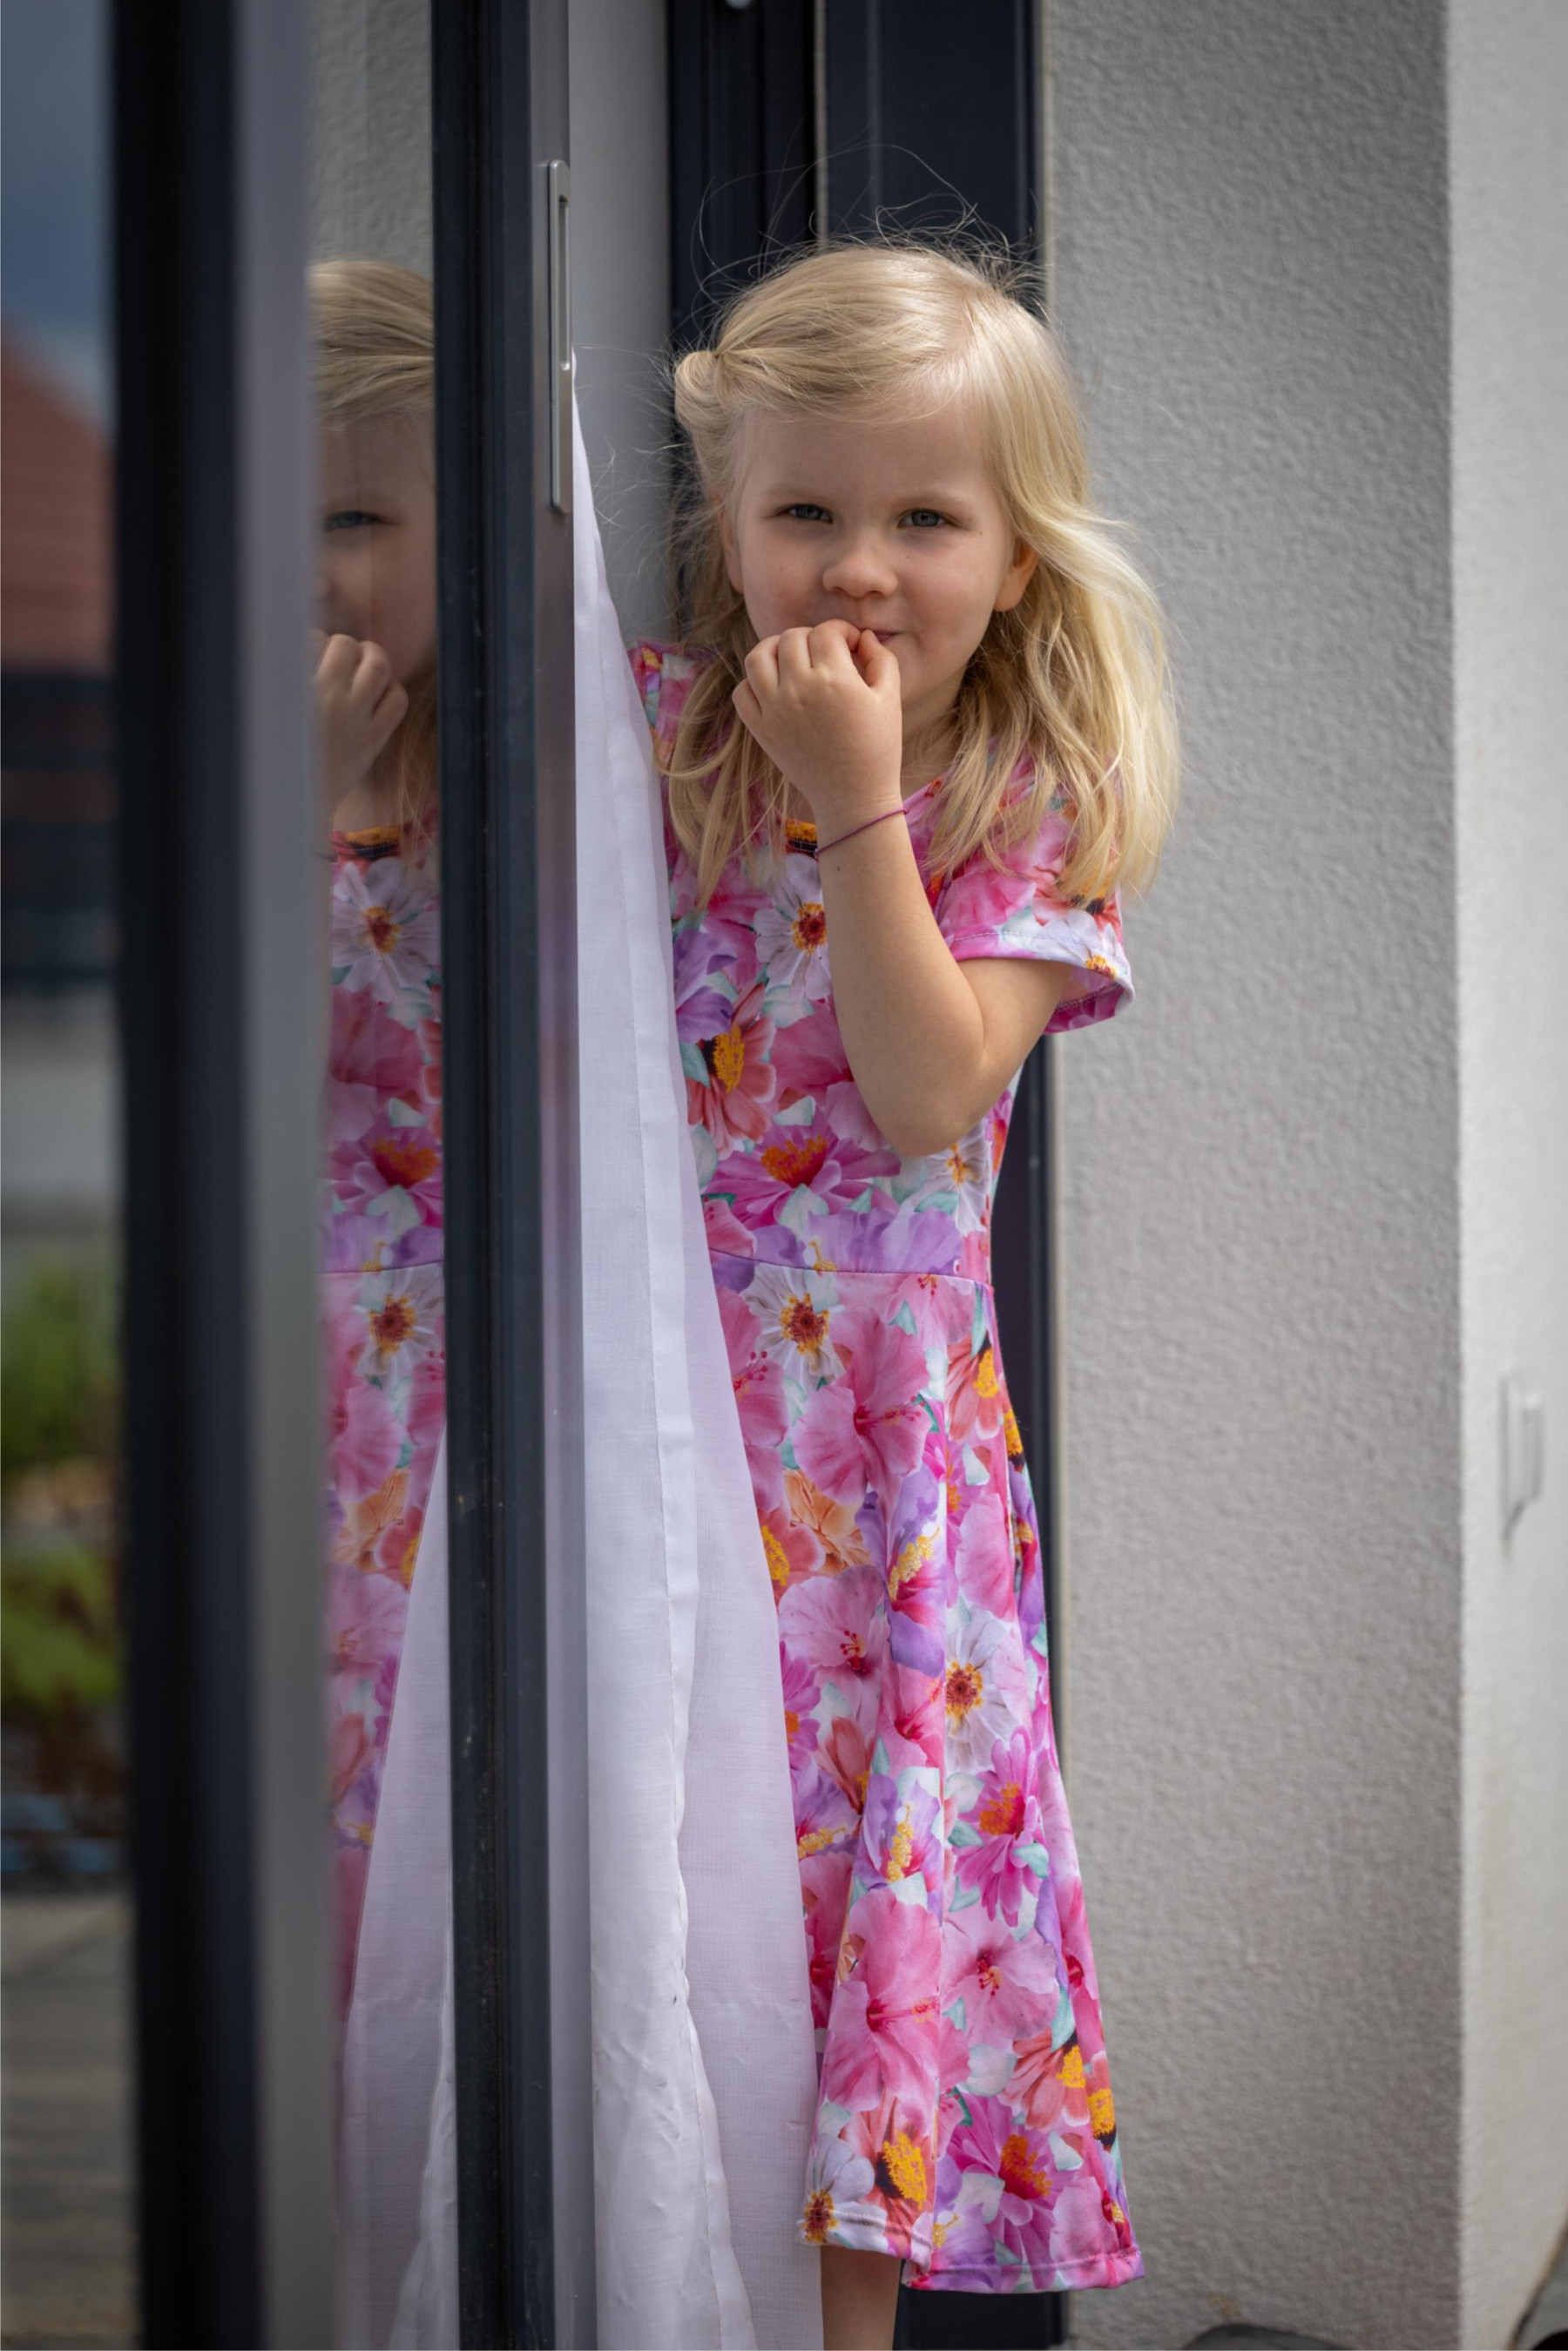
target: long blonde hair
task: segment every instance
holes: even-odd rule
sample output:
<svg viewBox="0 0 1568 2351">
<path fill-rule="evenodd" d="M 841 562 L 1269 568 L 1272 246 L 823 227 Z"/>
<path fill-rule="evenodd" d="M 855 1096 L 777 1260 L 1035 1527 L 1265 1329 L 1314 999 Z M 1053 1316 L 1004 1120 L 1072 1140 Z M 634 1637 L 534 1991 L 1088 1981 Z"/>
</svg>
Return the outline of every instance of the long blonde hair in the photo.
<svg viewBox="0 0 1568 2351">
<path fill-rule="evenodd" d="M 429 279 L 411 270 L 371 258 L 342 256 L 319 261 L 308 270 L 308 296 L 313 334 L 314 384 L 318 422 L 324 426 L 350 426 L 389 417 L 434 421 L 434 347 L 433 292 Z M 390 744 L 399 824 L 418 826 L 434 806 L 438 771 L 436 679 L 434 665 L 408 683 L 409 706 Z"/>
<path fill-rule="evenodd" d="M 1040 559 L 1019 603 L 994 616 L 967 670 L 954 711 L 957 749 L 938 801 L 931 856 L 946 872 L 981 851 L 993 861 L 1040 824 L 1053 796 L 1071 811 L 1072 832 L 1060 887 L 1089 904 L 1152 881 L 1175 809 L 1179 763 L 1159 614 L 1152 593 L 1091 504 L 1082 427 L 1063 362 L 1020 265 L 985 248 L 882 236 L 820 247 L 763 277 L 729 303 L 711 348 L 688 352 L 673 364 L 674 407 L 694 460 L 672 526 L 672 576 L 681 643 L 716 656 L 699 666 L 672 737 L 658 754 L 668 776 L 671 819 L 706 901 L 732 854 L 782 852 L 787 791 L 783 777 L 734 716 L 730 698 L 756 638 L 741 594 L 730 584 L 720 532 L 720 509 L 732 509 L 744 474 L 746 424 L 757 413 L 900 419 L 961 403 L 977 421 L 988 469 L 1013 531 Z M 1009 778 L 1025 753 L 1033 769 L 1027 795 L 1008 799 Z"/>
</svg>

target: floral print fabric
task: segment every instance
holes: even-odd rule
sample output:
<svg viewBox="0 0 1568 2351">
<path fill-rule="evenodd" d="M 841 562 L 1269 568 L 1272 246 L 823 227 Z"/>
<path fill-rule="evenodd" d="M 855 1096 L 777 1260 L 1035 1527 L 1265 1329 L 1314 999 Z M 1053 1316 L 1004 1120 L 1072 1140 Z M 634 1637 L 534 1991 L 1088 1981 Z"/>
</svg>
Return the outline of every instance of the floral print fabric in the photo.
<svg viewBox="0 0 1568 2351">
<path fill-rule="evenodd" d="M 706 908 L 666 821 L 678 1031 L 712 1263 L 775 1600 L 812 2000 L 821 2057 L 820 2100 L 800 2225 L 805 2238 L 904 2257 L 915 2286 L 1003 2292 L 1116 2285 L 1142 2273 L 1125 2206 L 1092 1951 L 1052 1733 L 1036 1510 L 998 1353 L 988 1229 L 1013 1089 L 947 1154 L 902 1160 L 876 1128 L 858 1094 L 834 1019 L 827 938 L 810 826 L 792 826 L 783 871 L 764 889 L 734 862 Z M 955 956 L 1060 959 L 1075 970 L 1055 1029 L 1108 1017 L 1130 988 L 1115 905 L 1073 906 L 1054 894 L 1068 831 L 1060 809 L 998 872 L 982 859 L 945 876 L 927 854 L 938 778 L 905 803 L 931 904 Z M 668 737 L 695 671 L 692 656 L 643 643 L 632 655 L 651 725 Z"/>
<path fill-rule="evenodd" d="M 324 1128 L 322 1272 L 328 1433 L 327 1551 L 331 1791 L 340 2015 L 346 2012 L 412 1581 L 444 1416 L 439 914 L 423 833 L 410 828 L 334 835 L 331 914 L 332 1004 Z"/>
</svg>

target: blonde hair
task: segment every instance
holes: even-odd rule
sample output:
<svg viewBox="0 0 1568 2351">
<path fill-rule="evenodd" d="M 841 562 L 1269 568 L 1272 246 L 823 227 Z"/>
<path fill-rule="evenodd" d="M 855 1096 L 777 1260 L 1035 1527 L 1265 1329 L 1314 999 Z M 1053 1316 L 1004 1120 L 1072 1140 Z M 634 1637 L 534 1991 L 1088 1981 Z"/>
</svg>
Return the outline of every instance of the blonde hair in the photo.
<svg viewBox="0 0 1568 2351">
<path fill-rule="evenodd" d="M 434 404 L 434 293 L 429 280 L 414 271 L 375 259 L 343 256 L 317 262 L 308 270 L 308 287 L 313 334 L 314 380 L 318 421 L 324 426 L 351 426 L 394 416 L 433 422 Z M 395 782 L 397 820 L 402 827 L 416 827 L 434 807 L 438 772 L 435 670 L 408 681 L 409 706 L 389 746 Z"/>
<path fill-rule="evenodd" d="M 674 409 L 695 462 L 672 528 L 672 569 L 681 642 L 716 656 L 700 666 L 661 761 L 668 777 L 672 825 L 695 868 L 704 903 L 736 851 L 782 852 L 787 794 L 783 778 L 734 715 L 730 698 L 757 635 L 727 572 L 718 517 L 732 508 L 745 472 L 747 424 L 758 413 L 907 419 L 959 403 L 977 420 L 986 465 L 1012 530 L 1040 559 L 1018 605 L 995 614 L 969 664 L 954 707 L 956 751 L 938 801 L 931 855 L 943 872 L 982 852 L 991 860 L 1039 826 L 1053 797 L 1072 811 L 1062 893 L 1090 904 L 1152 882 L 1175 809 L 1179 765 L 1161 626 L 1154 597 L 1090 502 L 1084 434 L 1056 340 L 1032 307 L 1028 272 L 985 248 L 882 237 L 820 247 L 763 277 L 728 304 L 711 349 L 689 351 L 673 366 Z M 1030 789 L 1014 805 L 1006 787 L 1023 754 L 1033 765 Z"/>
</svg>

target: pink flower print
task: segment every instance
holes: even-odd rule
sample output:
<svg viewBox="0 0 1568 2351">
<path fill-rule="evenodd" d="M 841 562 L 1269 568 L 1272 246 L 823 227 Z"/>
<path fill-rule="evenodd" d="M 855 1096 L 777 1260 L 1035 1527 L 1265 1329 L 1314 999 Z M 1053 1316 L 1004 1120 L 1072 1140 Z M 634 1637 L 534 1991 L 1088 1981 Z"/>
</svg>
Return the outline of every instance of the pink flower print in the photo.
<svg viewBox="0 0 1568 2351">
<path fill-rule="evenodd" d="M 814 1762 L 809 1763 L 794 1777 L 793 1794 L 798 1858 L 803 1861 L 841 1846 L 851 1852 L 858 1826 L 858 1811 L 838 1784 Z"/>
<path fill-rule="evenodd" d="M 833 1578 L 817 1577 L 795 1585 L 781 1597 L 779 1609 L 780 1637 L 786 1648 L 794 1652 L 850 1697 L 859 1682 L 875 1683 L 885 1645 L 885 1622 L 880 1607 L 880 1580 L 872 1569 L 849 1569 Z"/>
<path fill-rule="evenodd" d="M 919 1461 L 928 1422 L 920 1397 L 926 1372 L 924 1353 L 910 1334 L 862 1307 L 841 1312 L 834 1331 L 835 1344 L 846 1368 L 836 1380 L 816 1392 L 795 1431 L 796 1462 L 821 1489 L 837 1500 L 858 1505 L 869 1485 L 891 1510 L 899 1482 Z"/>
<path fill-rule="evenodd" d="M 810 1096 L 835 1135 L 871 1150 L 885 1147 L 885 1139 L 872 1118 L 856 1086 L 831 1005 L 821 1005 L 806 1016 L 777 1028 L 773 1059 L 779 1083 L 779 1106 L 785 1109 Z"/>
<path fill-rule="evenodd" d="M 820 1739 L 817 1751 L 833 1780 L 837 1782 L 859 1814 L 864 1802 L 869 1774 L 870 1745 L 866 1736 L 851 1717 L 837 1717 Z"/>
<path fill-rule="evenodd" d="M 956 1874 L 960 1885 L 977 1889 L 984 1908 L 1017 1926 L 1026 1896 L 1032 1897 L 1040 1880 L 1019 1856 L 1019 1848 L 1038 1839 L 1040 1825 L 1035 1793 L 1035 1762 L 1030 1733 L 1020 1728 L 1005 1746 L 999 1740 L 992 1750 L 992 1762 L 968 1815 L 969 1824 L 979 1833 L 981 1843 L 956 1851 Z"/>
<path fill-rule="evenodd" d="M 1009 2095 L 1034 2129 L 1077 2137 L 1085 2148 L 1092 2131 L 1089 2105 L 1089 2084 L 1082 2050 L 1075 2034 L 1062 2043 L 1054 2043 L 1049 2032 L 1019 2040 L 1016 2049 L 1014 2070 L 1009 2083 Z"/>
<path fill-rule="evenodd" d="M 967 1444 L 974 1434 L 991 1438 L 1001 1430 L 1007 1404 L 998 1377 L 994 1353 L 988 1332 L 976 1348 L 967 1336 L 949 1346 L 946 1395 L 949 1427 L 955 1444 Z"/>
<path fill-rule="evenodd" d="M 389 1579 L 340 1568 L 333 1570 L 329 1589 L 328 1617 L 330 1668 L 336 1673 L 373 1677 L 384 1658 L 401 1649 L 408 1606 L 407 1594 Z"/>
<path fill-rule="evenodd" d="M 376 1547 L 376 1566 L 381 1574 L 396 1580 L 405 1591 L 411 1587 L 415 1571 L 424 1520 L 423 1509 L 409 1504 L 396 1522 L 387 1528 Z"/>
<path fill-rule="evenodd" d="M 826 2026 L 837 1978 L 843 1928 L 852 1875 L 853 1845 L 847 1842 L 807 1855 L 800 1862 L 814 2027 L 820 2030 Z"/>
<path fill-rule="evenodd" d="M 1027 1678 L 1016 1635 L 1004 1622 L 981 1610 L 969 1611 L 962 1602 L 953 1613 L 945 1687 L 948 1763 L 953 1769 L 983 1771 L 997 1740 L 1010 1736 L 1014 1724 L 1030 1712 Z"/>
<path fill-rule="evenodd" d="M 854 2114 L 841 2136 L 852 2151 L 872 2165 L 873 2182 L 865 2199 L 886 2213 L 887 2252 L 907 2253 L 912 2248 L 916 2224 L 932 2204 L 936 2168 L 926 2122 L 929 2107 L 888 2096 L 876 2106 Z"/>
<path fill-rule="evenodd" d="M 807 1662 L 787 1651 L 781 1652 L 781 1674 L 787 1741 L 792 1771 L 806 1761 L 815 1750 L 817 1733 L 815 1712 L 821 1694 L 819 1679 Z"/>
<path fill-rule="evenodd" d="M 755 1256 L 755 1238 L 735 1216 L 727 1202 L 720 1198 L 704 1197 L 703 1211 L 707 1244 L 710 1252 L 749 1259 Z"/>
<path fill-rule="evenodd" d="M 333 893 L 331 952 L 335 969 L 341 968 L 340 986 L 351 990 L 368 989 L 388 1006 L 396 1006 L 429 983 L 439 957 L 440 929 L 432 884 L 426 877 L 395 859 L 381 859 L 363 871 L 351 862 L 339 866 Z"/>
<path fill-rule="evenodd" d="M 795 854 L 787 857 L 772 893 L 757 912 L 755 935 L 758 952 L 768 970 L 770 985 L 783 989 L 789 999 L 821 999 L 831 987 L 826 942 L 826 922 L 816 862 Z"/>
<path fill-rule="evenodd" d="M 979 1489 L 966 1510 L 955 1552 L 955 1566 L 958 1588 L 967 1602 L 1000 1617 L 1012 1609 L 1015 1596 L 1015 1556 L 1003 1499 L 995 1486 Z"/>
<path fill-rule="evenodd" d="M 687 1077 L 688 1122 L 704 1126 L 717 1150 L 723 1152 L 746 1140 L 758 1141 L 767 1131 L 777 1082 L 769 1059 L 775 1025 L 762 1011 L 763 986 L 759 981 L 734 1006 L 732 1019 L 722 1031 L 697 1040 L 706 1074 L 702 1081 Z"/>
<path fill-rule="evenodd" d="M 350 1708 L 339 1714 L 330 1726 L 329 1758 L 332 1804 L 340 1805 L 375 1754 L 375 1744 L 364 1719 L 357 1709 Z"/>
<path fill-rule="evenodd" d="M 829 1376 L 838 1365 L 830 1337 L 831 1324 L 840 1301 L 832 1278 L 799 1269 L 766 1264 L 759 1267 L 746 1294 L 759 1319 L 761 1349 L 789 1373 L 818 1382 Z"/>
<path fill-rule="evenodd" d="M 335 1086 L 366 1092 L 372 1102 L 393 1095 L 416 1107 L 422 1093 L 422 1055 L 419 1040 L 406 1025 L 392 1017 L 371 990 L 340 985 L 332 989 L 329 1074 Z"/>
<path fill-rule="evenodd" d="M 442 1220 L 442 1158 L 439 1139 L 427 1123 L 398 1123 L 385 1111 L 361 1134 L 339 1143 L 330 1155 L 329 1171 L 340 1198 L 350 1208 L 369 1209 L 394 1190 L 402 1189 L 416 1203 L 425 1222 L 439 1225 Z"/>
<path fill-rule="evenodd" d="M 873 2106 L 884 2097 L 908 2098 L 924 2109 L 935 2105 L 939 2011 L 935 1994 L 940 1964 L 940 1928 L 925 1907 L 903 1903 L 889 1890 L 878 1888 L 866 1894 L 851 1913 L 849 1944 L 858 1954 L 834 1996 L 823 2060 L 821 2091 L 824 2098 L 854 2110 Z"/>
<path fill-rule="evenodd" d="M 921 1529 L 917 1522 L 906 1540 L 900 1544 L 888 1566 L 887 1587 L 890 1604 L 900 1615 L 934 1630 L 940 1630 L 944 1621 L 944 1573 L 942 1531 L 939 1521 Z M 934 1666 L 940 1660 L 935 1656 L 930 1661 Z"/>
<path fill-rule="evenodd" d="M 828 1497 L 798 1469 L 786 1471 L 784 1478 L 785 1495 L 791 1519 L 821 1545 L 823 1568 L 833 1574 L 846 1567 L 870 1564 L 870 1554 L 854 1510 Z"/>
<path fill-rule="evenodd" d="M 944 2007 L 962 1998 L 970 2045 L 1006 2043 L 1028 2027 L 1056 1997 L 1055 1974 L 1049 1948 L 1031 1930 L 1019 1934 L 988 1913 L 983 1901 L 949 1915 L 944 1928 Z"/>
<path fill-rule="evenodd" d="M 936 1165 L 941 1173 L 934 1190 L 954 1193 L 956 1205 L 950 1213 L 955 1231 L 963 1236 L 983 1228 L 988 1218 L 992 1165 L 987 1123 L 983 1123 L 950 1147 Z"/>
<path fill-rule="evenodd" d="M 442 1343 L 444 1285 L 441 1266 L 424 1264 L 397 1268 L 371 1275 L 361 1288 L 358 1303 L 364 1321 L 364 1346 L 359 1359 L 361 1372 L 389 1384 L 413 1371 L 418 1363 L 439 1352 Z"/>
<path fill-rule="evenodd" d="M 883 1715 L 879 1727 L 887 1745 L 890 1761 L 896 1770 L 922 1763 L 943 1767 L 945 1749 L 944 1682 L 908 1667 L 894 1667 L 892 1709 Z"/>
<path fill-rule="evenodd" d="M 758 1344 L 758 1322 L 749 1306 L 734 1290 L 720 1289 L 717 1297 L 747 1460 L 761 1510 L 775 1507 L 781 1497 L 781 1473 L 778 1452 L 789 1426 L 781 1370 L 765 1357 Z"/>
<path fill-rule="evenodd" d="M 777 1219 L 781 1209 L 796 1192 L 808 1192 L 821 1210 L 848 1209 L 874 1179 L 896 1174 L 899 1161 L 885 1146 L 870 1152 L 841 1141 L 819 1113 L 809 1125 L 773 1124 L 760 1147 L 735 1153 L 719 1161 L 712 1179 L 713 1187 L 732 1196 L 737 1216 L 754 1226 Z"/>
<path fill-rule="evenodd" d="M 1049 2143 L 1042 2135 L 1015 2126 L 1009 2108 L 999 2100 L 988 2097 L 973 2101 L 970 2121 L 955 2129 L 947 2152 L 964 2176 L 966 2200 L 974 2199 L 988 2218 L 992 2231 L 1026 2266 L 1041 2268 L 1050 2262 L 1050 2231 L 1057 2182 L 1051 2162 Z"/>
<path fill-rule="evenodd" d="M 334 1488 L 341 1502 L 358 1502 L 382 1485 L 398 1465 L 403 1444 L 403 1432 L 383 1390 L 352 1373 L 336 1387 L 329 1425 L 329 1458 Z"/>
<path fill-rule="evenodd" d="M 1087 2165 L 1061 2180 L 1052 2210 L 1048 2251 L 1050 2261 L 1065 2268 L 1071 2264 L 1111 2262 L 1133 2251 L 1132 2231 L 1124 2210 L 1098 2167 Z"/>
<path fill-rule="evenodd" d="M 789 1588 L 821 1571 L 823 1561 L 822 1546 L 810 1528 L 799 1524 L 783 1503 L 761 1513 L 762 1543 L 776 1605 Z"/>
<path fill-rule="evenodd" d="M 1045 1906 L 1038 1924 L 1046 1925 L 1051 1913 L 1055 1916 L 1057 1948 L 1075 2008 L 1082 2015 L 1081 1996 L 1085 1995 L 1092 2008 L 1098 2009 L 1099 1992 L 1089 1938 L 1081 1880 L 1077 1874 L 1076 1855 L 1070 1842 L 1065 1852 L 1051 1837 L 1048 1827 L 1043 1839 L 1054 1865 L 1044 1898 Z"/>
<path fill-rule="evenodd" d="M 433 1451 L 439 1440 L 445 1420 L 445 1367 L 443 1359 L 431 1357 L 417 1364 L 412 1375 L 404 1414 L 408 1434 L 417 1451 Z"/>
<path fill-rule="evenodd" d="M 892 1885 L 917 1878 L 922 1881 L 928 1907 L 940 1910 L 943 1880 L 942 1806 L 936 1795 L 908 1773 L 895 1778 L 880 1771 L 871 1781 L 862 1820 L 861 1852 L 862 1865 L 883 1883 Z"/>
</svg>

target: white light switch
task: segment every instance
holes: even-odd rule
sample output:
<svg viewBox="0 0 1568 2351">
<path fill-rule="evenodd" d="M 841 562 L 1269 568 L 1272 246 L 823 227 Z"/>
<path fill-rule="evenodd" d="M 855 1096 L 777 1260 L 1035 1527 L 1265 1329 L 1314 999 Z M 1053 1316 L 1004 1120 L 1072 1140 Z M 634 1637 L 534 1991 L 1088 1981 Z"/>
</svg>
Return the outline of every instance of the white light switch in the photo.
<svg viewBox="0 0 1568 2351">
<path fill-rule="evenodd" d="M 1502 1380 L 1500 1427 L 1501 1499 L 1503 1532 L 1506 1538 L 1524 1508 L 1540 1495 L 1542 1489 L 1544 1463 L 1543 1406 L 1540 1395 L 1528 1389 L 1519 1375 L 1511 1374 Z"/>
</svg>

